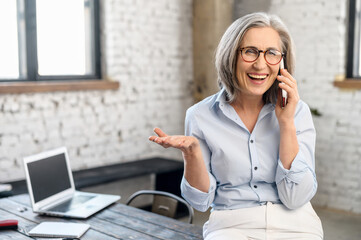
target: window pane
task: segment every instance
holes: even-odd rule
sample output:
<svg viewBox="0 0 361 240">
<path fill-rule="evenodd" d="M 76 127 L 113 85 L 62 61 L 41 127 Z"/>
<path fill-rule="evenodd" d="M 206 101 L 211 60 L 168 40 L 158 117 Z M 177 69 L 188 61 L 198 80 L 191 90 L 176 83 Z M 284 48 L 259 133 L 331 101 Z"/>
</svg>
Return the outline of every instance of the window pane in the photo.
<svg viewBox="0 0 361 240">
<path fill-rule="evenodd" d="M 360 59 L 361 55 L 361 40 L 360 29 L 361 19 L 360 4 L 360 0 L 356 0 L 355 5 L 355 10 L 354 8 L 355 14 L 354 29 L 354 42 L 353 46 L 354 50 L 353 57 L 353 74 L 352 72 L 353 77 L 357 77 L 361 76 L 361 63 Z"/>
<path fill-rule="evenodd" d="M 354 30 L 355 41 L 354 48 L 356 49 L 354 61 L 355 61 L 356 65 L 354 73 L 355 76 L 360 77 L 361 75 L 361 34 L 360 30 L 361 22 L 361 4 L 360 0 L 358 0 L 357 2 L 356 0 L 355 22 L 355 26 Z"/>
<path fill-rule="evenodd" d="M 16 79 L 20 77 L 19 70 L 19 64 L 18 37 L 17 14 L 17 1 L 11 0 L 0 0 L 0 30 L 1 34 L 0 41 L 0 78 L 3 79 Z"/>
<path fill-rule="evenodd" d="M 361 54 L 361 47 L 359 47 L 359 50 L 357 58 L 358 62 L 357 72 L 356 76 L 361 76 L 361 60 L 360 62 Z M 358 41 L 358 45 L 361 46 L 361 40 L 359 37 Z"/>
<path fill-rule="evenodd" d="M 89 0 L 37 0 L 36 5 L 37 16 L 38 64 L 38 71 L 39 75 L 80 75 L 93 74 L 91 52 L 91 20 L 90 7 Z"/>
</svg>

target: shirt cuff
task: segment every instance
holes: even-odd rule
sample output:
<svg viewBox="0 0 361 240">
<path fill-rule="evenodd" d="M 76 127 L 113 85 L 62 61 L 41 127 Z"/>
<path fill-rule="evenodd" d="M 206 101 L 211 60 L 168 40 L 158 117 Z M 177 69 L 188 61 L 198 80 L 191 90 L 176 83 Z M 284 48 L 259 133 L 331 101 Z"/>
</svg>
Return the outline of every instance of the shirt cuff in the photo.
<svg viewBox="0 0 361 240">
<path fill-rule="evenodd" d="M 184 176 L 183 176 L 181 184 L 181 189 L 182 195 L 192 206 L 198 210 L 201 209 L 208 209 L 208 208 L 213 200 L 214 193 L 216 188 L 216 182 L 213 176 L 209 173 L 208 173 L 210 181 L 210 187 L 207 193 L 200 190 L 191 186 Z"/>
<path fill-rule="evenodd" d="M 301 151 L 299 151 L 292 163 L 290 168 L 289 170 L 284 168 L 282 163 L 280 159 L 278 159 L 278 164 L 276 174 L 276 179 L 275 177 L 276 184 L 279 184 L 285 177 L 287 182 L 293 182 L 299 184 L 302 180 L 309 166 L 301 160 L 305 158 L 304 157 Z"/>
</svg>

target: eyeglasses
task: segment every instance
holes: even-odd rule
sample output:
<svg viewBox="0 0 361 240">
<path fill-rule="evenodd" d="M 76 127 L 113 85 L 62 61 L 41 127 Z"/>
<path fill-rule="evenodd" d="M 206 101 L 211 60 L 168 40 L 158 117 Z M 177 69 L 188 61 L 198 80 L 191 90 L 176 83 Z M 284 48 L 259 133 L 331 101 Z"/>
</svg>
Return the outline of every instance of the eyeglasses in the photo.
<svg viewBox="0 0 361 240">
<path fill-rule="evenodd" d="M 242 59 L 246 62 L 252 62 L 256 61 L 259 57 L 261 52 L 265 53 L 264 54 L 264 57 L 266 62 L 271 65 L 275 65 L 279 63 L 283 57 L 283 55 L 280 51 L 273 49 L 269 49 L 265 51 L 261 50 L 256 49 L 258 48 L 250 47 L 243 47 L 245 48 L 240 48 L 239 50 L 241 53 Z"/>
</svg>

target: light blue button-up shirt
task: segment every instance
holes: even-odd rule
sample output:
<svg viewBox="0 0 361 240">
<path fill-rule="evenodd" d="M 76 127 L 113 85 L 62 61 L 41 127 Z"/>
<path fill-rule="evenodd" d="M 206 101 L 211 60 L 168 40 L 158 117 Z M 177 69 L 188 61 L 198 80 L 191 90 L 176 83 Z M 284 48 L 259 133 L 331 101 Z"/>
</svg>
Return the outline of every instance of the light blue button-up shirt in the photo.
<svg viewBox="0 0 361 240">
<path fill-rule="evenodd" d="M 316 194 L 317 184 L 315 172 L 315 160 L 314 156 L 316 135 L 310 110 L 306 103 L 300 100 L 295 113 L 295 124 L 299 150 L 289 170 L 284 168 L 279 158 L 280 131 L 274 104 L 267 104 L 262 108 L 252 133 L 248 130 L 232 106 L 226 102 L 226 93 L 224 89 L 216 94 L 207 98 L 188 109 L 186 116 L 185 131 L 186 136 L 195 136 L 199 141 L 210 180 L 210 187 L 208 192 L 203 192 L 191 186 L 183 176 L 181 184 L 182 196 L 196 209 L 200 211 L 206 211 L 210 206 L 216 210 L 246 208 L 265 204 L 269 201 L 273 203 L 282 203 L 291 210 L 297 208 L 308 202 Z"/>
</svg>

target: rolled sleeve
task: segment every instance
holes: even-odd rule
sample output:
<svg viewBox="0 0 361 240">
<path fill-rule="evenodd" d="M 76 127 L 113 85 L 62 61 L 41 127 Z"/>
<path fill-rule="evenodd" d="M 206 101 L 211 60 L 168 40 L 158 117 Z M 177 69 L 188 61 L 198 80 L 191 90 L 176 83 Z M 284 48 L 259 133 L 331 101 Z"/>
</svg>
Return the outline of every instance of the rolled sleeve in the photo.
<svg viewBox="0 0 361 240">
<path fill-rule="evenodd" d="M 216 188 L 216 181 L 212 174 L 208 173 L 209 175 L 210 183 L 210 187 L 208 192 L 203 192 L 191 186 L 185 178 L 184 176 L 183 176 L 181 184 L 181 189 L 182 195 L 193 207 L 199 211 L 205 212 L 210 206 L 213 202 Z"/>
<path fill-rule="evenodd" d="M 278 163 L 276 177 L 276 184 L 278 184 L 283 180 L 287 181 L 288 182 L 293 182 L 297 184 L 300 184 L 306 172 L 308 167 L 307 164 L 304 163 L 300 160 L 304 158 L 303 157 L 301 152 L 298 152 L 289 170 L 284 168 L 282 163 L 280 159 L 278 159 Z"/>
</svg>

